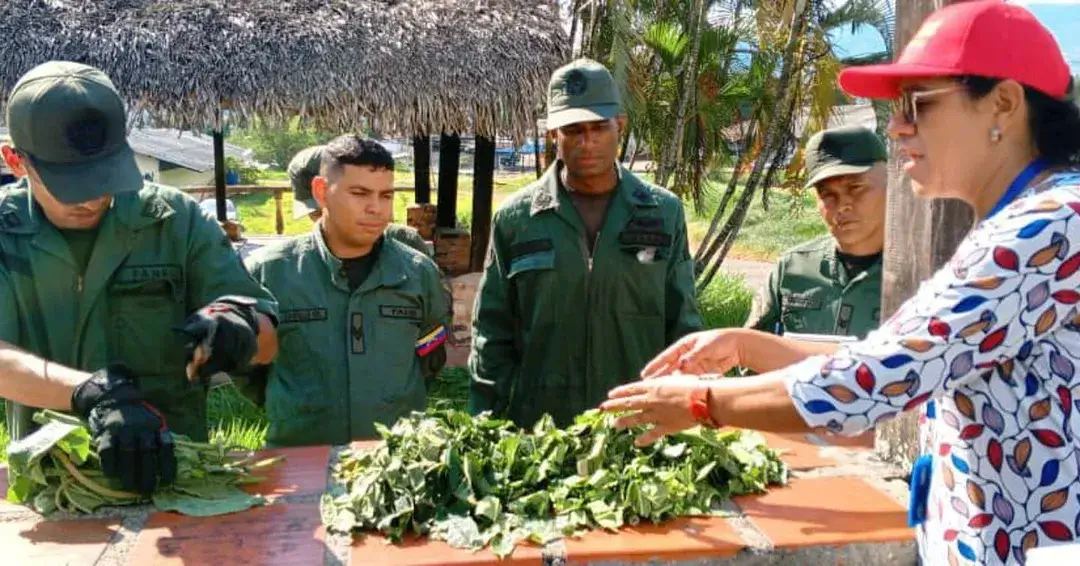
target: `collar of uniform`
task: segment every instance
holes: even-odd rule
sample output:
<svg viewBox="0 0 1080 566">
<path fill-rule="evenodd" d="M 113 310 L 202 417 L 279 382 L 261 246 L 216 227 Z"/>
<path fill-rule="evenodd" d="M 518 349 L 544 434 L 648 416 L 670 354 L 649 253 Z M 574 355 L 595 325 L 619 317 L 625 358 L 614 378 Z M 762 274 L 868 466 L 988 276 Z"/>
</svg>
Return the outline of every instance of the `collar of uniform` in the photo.
<svg viewBox="0 0 1080 566">
<path fill-rule="evenodd" d="M 405 281 L 406 277 L 400 250 L 394 246 L 395 242 L 385 236 L 373 271 L 359 288 L 364 291 L 379 286 L 394 287 Z M 348 278 L 341 260 L 332 253 L 326 243 L 322 230 L 321 219 L 313 228 L 312 237 L 319 255 L 328 269 L 332 282 L 341 289 L 348 290 Z"/>
<path fill-rule="evenodd" d="M 531 203 L 530 213 L 531 217 L 546 210 L 558 209 L 559 205 L 559 189 L 561 181 L 559 176 L 563 166 L 561 159 L 555 162 L 539 180 L 539 188 Z M 616 187 L 616 192 L 631 205 L 637 207 L 653 207 L 658 205 L 655 195 L 635 176 L 621 164 L 616 164 L 618 183 Z"/>
<path fill-rule="evenodd" d="M 860 280 L 883 269 L 883 258 L 873 263 L 865 270 L 859 273 L 854 279 L 849 278 L 847 269 L 843 264 L 837 252 L 838 248 L 835 239 L 832 239 L 832 246 L 829 246 L 823 253 L 823 259 L 827 262 L 829 273 L 827 274 L 833 281 L 837 281 L 842 285 L 846 285 L 855 281 Z"/>
<path fill-rule="evenodd" d="M 142 191 L 118 195 L 113 198 L 108 214 L 115 215 L 116 219 L 131 229 L 136 230 L 161 221 L 175 213 L 173 207 L 155 191 L 146 192 L 144 188 Z M 24 178 L 14 185 L 8 188 L 0 199 L 0 232 L 30 234 L 38 232 L 43 213 L 31 197 L 28 181 Z"/>
</svg>

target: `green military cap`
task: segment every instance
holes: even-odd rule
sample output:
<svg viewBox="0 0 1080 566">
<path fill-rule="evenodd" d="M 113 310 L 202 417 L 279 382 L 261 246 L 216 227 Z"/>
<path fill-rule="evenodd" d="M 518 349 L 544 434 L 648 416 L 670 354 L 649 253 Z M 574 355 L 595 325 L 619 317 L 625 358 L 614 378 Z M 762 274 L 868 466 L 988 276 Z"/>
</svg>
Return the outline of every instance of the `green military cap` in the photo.
<svg viewBox="0 0 1080 566">
<path fill-rule="evenodd" d="M 320 174 L 322 149 L 323 145 L 309 147 L 299 152 L 290 162 L 287 168 L 291 186 L 294 196 L 294 204 L 293 211 L 294 219 L 298 219 L 320 209 L 313 196 L 311 186 L 313 179 Z"/>
<path fill-rule="evenodd" d="M 54 197 L 65 205 L 85 202 L 105 195 L 138 191 L 143 185 L 143 178 L 126 138 L 127 119 L 124 104 L 115 86 L 103 72 L 87 65 L 63 61 L 51 61 L 35 67 L 20 78 L 12 89 L 8 98 L 6 119 L 12 144 L 26 158 Z"/>
<path fill-rule="evenodd" d="M 621 114 L 621 106 L 619 90 L 612 75 L 601 63 L 582 57 L 556 70 L 549 81 L 546 126 L 550 131 L 573 123 L 606 120 Z"/>
<path fill-rule="evenodd" d="M 844 126 L 822 131 L 811 137 L 805 149 L 805 160 L 808 179 L 805 187 L 809 188 L 826 179 L 845 175 L 866 173 L 877 163 L 887 161 L 887 150 L 881 138 L 873 131 L 861 126 Z"/>
</svg>

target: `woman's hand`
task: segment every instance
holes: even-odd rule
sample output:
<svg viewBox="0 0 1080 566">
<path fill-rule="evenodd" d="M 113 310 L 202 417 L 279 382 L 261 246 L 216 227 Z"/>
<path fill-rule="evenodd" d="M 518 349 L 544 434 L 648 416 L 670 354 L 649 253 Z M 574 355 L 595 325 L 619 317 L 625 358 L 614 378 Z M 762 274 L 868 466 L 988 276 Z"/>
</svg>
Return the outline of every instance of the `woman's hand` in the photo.
<svg viewBox="0 0 1080 566">
<path fill-rule="evenodd" d="M 647 380 L 674 374 L 724 374 L 732 368 L 742 364 L 739 346 L 743 329 L 719 329 L 693 333 L 685 336 L 656 356 L 641 372 L 641 378 Z"/>
<path fill-rule="evenodd" d="M 609 399 L 600 405 L 600 409 L 606 411 L 638 411 L 615 420 L 616 427 L 625 428 L 642 425 L 652 425 L 652 428 L 641 435 L 635 441 L 638 446 L 645 446 L 655 442 L 664 436 L 694 427 L 698 424 L 691 412 L 691 395 L 698 388 L 709 387 L 710 381 L 691 375 L 671 375 L 627 384 L 617 387 L 609 392 Z"/>
</svg>

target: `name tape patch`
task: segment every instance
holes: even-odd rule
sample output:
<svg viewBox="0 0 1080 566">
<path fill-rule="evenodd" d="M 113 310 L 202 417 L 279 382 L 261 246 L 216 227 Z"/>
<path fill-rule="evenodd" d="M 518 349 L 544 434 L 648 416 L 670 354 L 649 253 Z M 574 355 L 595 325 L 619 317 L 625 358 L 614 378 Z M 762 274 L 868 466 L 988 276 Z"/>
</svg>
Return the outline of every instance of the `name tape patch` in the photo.
<svg viewBox="0 0 1080 566">
<path fill-rule="evenodd" d="M 321 321 L 327 320 L 327 309 L 323 308 L 312 308 L 310 309 L 302 309 L 288 310 L 280 312 L 280 320 L 284 323 L 295 323 Z"/>
<path fill-rule="evenodd" d="M 640 230 L 627 230 L 619 233 L 618 240 L 620 244 L 630 246 L 644 246 L 667 247 L 671 245 L 672 237 L 670 234 L 664 232 Z"/>
<path fill-rule="evenodd" d="M 420 308 L 407 306 L 387 305 L 380 305 L 379 310 L 381 316 L 391 318 L 418 320 L 422 318 L 422 312 Z"/>
</svg>

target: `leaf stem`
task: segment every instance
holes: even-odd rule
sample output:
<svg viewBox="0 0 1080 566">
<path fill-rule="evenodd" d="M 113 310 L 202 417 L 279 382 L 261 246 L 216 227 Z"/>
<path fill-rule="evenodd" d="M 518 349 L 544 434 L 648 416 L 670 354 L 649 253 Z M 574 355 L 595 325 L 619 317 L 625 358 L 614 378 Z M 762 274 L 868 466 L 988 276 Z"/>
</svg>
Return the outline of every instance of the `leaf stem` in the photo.
<svg viewBox="0 0 1080 566">
<path fill-rule="evenodd" d="M 54 447 L 49 453 L 66 468 L 69 473 L 81 484 L 100 496 L 121 500 L 126 502 L 141 499 L 140 495 L 133 493 L 113 490 L 97 483 L 86 476 L 74 465 L 63 451 Z"/>
</svg>

